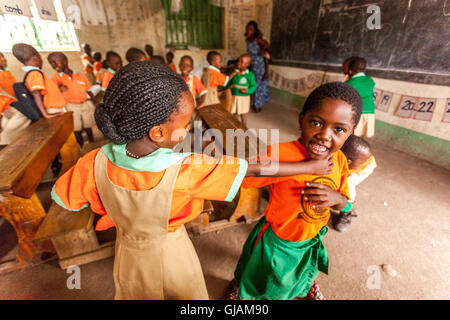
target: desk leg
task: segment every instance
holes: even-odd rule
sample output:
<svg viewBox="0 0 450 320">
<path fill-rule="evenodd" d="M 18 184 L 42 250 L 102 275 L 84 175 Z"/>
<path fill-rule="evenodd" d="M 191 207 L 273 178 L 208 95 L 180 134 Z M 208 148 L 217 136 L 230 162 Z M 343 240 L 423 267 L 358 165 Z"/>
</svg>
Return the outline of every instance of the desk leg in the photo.
<svg viewBox="0 0 450 320">
<path fill-rule="evenodd" d="M 37 245 L 33 242 L 33 238 L 42 220 L 45 216 L 45 212 L 35 192 L 29 199 L 16 196 L 12 194 L 4 194 L 4 193 L 0 195 L 0 216 L 2 216 L 11 224 L 15 231 L 18 239 L 19 250 L 16 258 L 19 263 L 24 264 L 35 262 L 40 259 L 40 254 L 45 251 L 55 251 L 47 244 Z"/>
</svg>

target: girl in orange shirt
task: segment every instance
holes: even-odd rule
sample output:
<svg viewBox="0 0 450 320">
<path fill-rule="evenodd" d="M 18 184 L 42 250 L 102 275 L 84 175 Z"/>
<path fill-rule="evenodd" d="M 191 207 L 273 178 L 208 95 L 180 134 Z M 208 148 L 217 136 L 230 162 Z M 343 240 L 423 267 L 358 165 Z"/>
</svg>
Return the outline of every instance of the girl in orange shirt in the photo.
<svg viewBox="0 0 450 320">
<path fill-rule="evenodd" d="M 198 258 L 184 227 L 185 223 L 194 219 L 201 213 L 203 200 L 232 201 L 238 190 L 244 176 L 260 175 L 264 164 L 248 164 L 246 160 L 224 156 L 218 159 L 189 153 L 175 153 L 172 148 L 183 140 L 189 129 L 191 116 L 194 107 L 193 98 L 185 81 L 178 75 L 163 64 L 152 62 L 133 62 L 119 70 L 105 92 L 104 102 L 96 107 L 95 116 L 98 127 L 112 143 L 92 151 L 81 158 L 74 167 L 58 179 L 52 191 L 52 198 L 60 205 L 69 210 L 78 211 L 90 204 L 93 211 L 102 215 L 96 226 L 96 230 L 104 230 L 113 226 L 117 228 L 114 269 L 115 299 L 209 299 Z M 283 176 L 314 171 L 325 173 L 331 171 L 329 161 L 326 159 L 301 163 L 280 163 L 277 175 Z"/>
<path fill-rule="evenodd" d="M 302 161 L 312 159 L 318 160 L 332 157 L 334 165 L 333 171 L 325 175 L 309 174 L 278 178 L 246 178 L 243 187 L 261 187 L 266 185 L 270 186 L 270 200 L 263 217 L 249 235 L 235 271 L 236 287 L 231 298 L 246 299 L 288 300 L 297 297 L 305 297 L 310 291 L 310 297 L 314 299 L 322 297 L 318 288 L 313 282 L 320 272 L 328 273 L 328 256 L 321 239 L 327 231 L 326 225 L 330 217 L 330 208 L 340 210 L 347 207 L 349 195 L 347 179 L 348 169 L 346 157 L 340 150 L 347 138 L 351 135 L 361 116 L 362 102 L 356 90 L 344 83 L 335 82 L 323 85 L 314 90 L 306 100 L 299 118 L 301 136 L 298 140 L 278 145 L 278 154 L 270 154 L 274 147 L 268 149 L 267 156 L 274 161 Z"/>
</svg>

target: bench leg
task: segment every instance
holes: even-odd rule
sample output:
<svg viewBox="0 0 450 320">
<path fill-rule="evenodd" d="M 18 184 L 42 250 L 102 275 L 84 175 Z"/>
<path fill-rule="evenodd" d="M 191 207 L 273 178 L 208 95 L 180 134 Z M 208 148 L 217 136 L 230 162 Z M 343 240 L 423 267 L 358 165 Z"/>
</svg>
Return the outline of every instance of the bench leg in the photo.
<svg viewBox="0 0 450 320">
<path fill-rule="evenodd" d="M 18 239 L 19 250 L 16 258 L 19 263 L 27 264 L 35 262 L 40 259 L 40 254 L 45 251 L 52 252 L 54 250 L 49 242 L 37 245 L 33 242 L 33 238 L 41 222 L 45 215 L 45 212 L 35 192 L 30 199 L 28 199 L 16 196 L 12 194 L 0 194 L 0 216 L 2 216 L 11 224 L 15 231 Z"/>
</svg>

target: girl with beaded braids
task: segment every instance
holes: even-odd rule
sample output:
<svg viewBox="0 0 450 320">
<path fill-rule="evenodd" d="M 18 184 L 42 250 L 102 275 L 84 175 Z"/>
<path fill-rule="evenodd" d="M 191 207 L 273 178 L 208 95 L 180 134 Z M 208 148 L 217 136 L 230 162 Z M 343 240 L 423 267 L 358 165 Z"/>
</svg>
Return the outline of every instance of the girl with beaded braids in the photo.
<svg viewBox="0 0 450 320">
<path fill-rule="evenodd" d="M 52 198 L 61 206 L 68 210 L 78 211 L 90 205 L 91 209 L 102 216 L 96 224 L 96 230 L 104 230 L 115 226 L 117 230 L 114 267 L 115 299 L 209 299 L 199 260 L 184 227 L 185 223 L 194 219 L 202 212 L 203 200 L 232 201 L 244 177 L 260 175 L 263 168 L 271 164 L 248 164 L 245 160 L 224 156 L 218 159 L 186 153 L 176 153 L 171 149 L 185 137 L 188 131 L 194 104 L 193 98 L 185 81 L 180 76 L 163 64 L 147 61 L 130 63 L 116 73 L 105 93 L 104 102 L 96 107 L 95 116 L 98 127 L 112 142 L 83 156 L 75 166 L 57 180 L 52 192 Z M 319 174 L 330 171 L 329 161 L 325 159 L 300 163 L 280 163 L 277 175 L 284 176 L 311 172 Z"/>
</svg>

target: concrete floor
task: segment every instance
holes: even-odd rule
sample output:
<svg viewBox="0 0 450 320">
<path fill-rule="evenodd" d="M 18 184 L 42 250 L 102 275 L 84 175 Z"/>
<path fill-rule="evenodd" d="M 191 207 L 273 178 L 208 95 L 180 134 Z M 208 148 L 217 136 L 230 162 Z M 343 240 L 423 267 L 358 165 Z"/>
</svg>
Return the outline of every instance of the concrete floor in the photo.
<svg viewBox="0 0 450 320">
<path fill-rule="evenodd" d="M 450 196 L 450 172 L 444 169 L 394 150 L 376 141 L 371 141 L 378 167 L 373 174 L 357 188 L 357 201 L 358 217 L 353 220 L 350 230 L 345 233 L 336 232 L 329 223 L 329 232 L 324 239 L 330 258 L 329 275 L 319 274 L 318 281 L 325 296 L 328 300 L 339 299 L 450 299 L 450 279 L 448 275 L 450 270 Z M 112 299 L 114 295 L 112 273 L 113 257 L 81 266 L 81 289 L 68 289 L 66 283 L 70 275 L 58 267 L 56 261 L 9 273 L 0 276 L 0 299 Z M 254 224 L 232 227 L 193 238 L 203 269 L 211 299 L 221 299 L 231 279 L 244 242 Z M 290 141 L 298 137 L 297 110 L 269 103 L 260 114 L 249 113 L 248 126 L 255 128 L 280 128 L 280 142 Z"/>
</svg>

